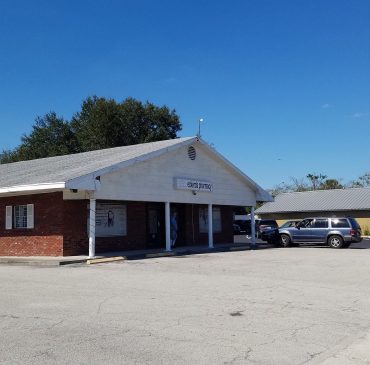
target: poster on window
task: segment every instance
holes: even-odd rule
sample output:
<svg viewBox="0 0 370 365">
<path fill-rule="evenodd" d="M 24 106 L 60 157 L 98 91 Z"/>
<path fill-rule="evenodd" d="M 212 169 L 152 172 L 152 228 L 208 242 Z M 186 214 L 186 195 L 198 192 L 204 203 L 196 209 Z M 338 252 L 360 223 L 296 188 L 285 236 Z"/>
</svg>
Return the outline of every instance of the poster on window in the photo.
<svg viewBox="0 0 370 365">
<path fill-rule="evenodd" d="M 208 208 L 200 208 L 199 211 L 199 231 L 202 233 L 207 233 L 208 231 Z M 212 212 L 213 218 L 212 223 L 213 221 L 213 232 L 216 233 L 221 232 L 222 229 L 221 224 L 221 212 L 220 208 L 216 207 L 213 207 Z"/>
<path fill-rule="evenodd" d="M 126 205 L 120 204 L 101 203 L 97 203 L 96 208 L 96 225 L 95 229 L 96 233 L 96 237 L 123 236 L 127 235 L 127 210 Z"/>
</svg>

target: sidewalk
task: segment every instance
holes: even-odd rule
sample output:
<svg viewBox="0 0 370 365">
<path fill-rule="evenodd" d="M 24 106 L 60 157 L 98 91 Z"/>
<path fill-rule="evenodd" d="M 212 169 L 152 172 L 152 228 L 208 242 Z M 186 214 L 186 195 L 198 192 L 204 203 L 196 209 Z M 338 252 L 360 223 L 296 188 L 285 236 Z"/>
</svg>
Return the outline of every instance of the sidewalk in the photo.
<svg viewBox="0 0 370 365">
<path fill-rule="evenodd" d="M 202 254 L 216 252 L 241 251 L 250 249 L 249 243 L 233 243 L 231 244 L 216 244 L 214 248 L 212 249 L 204 245 L 177 247 L 173 248 L 173 250 L 168 252 L 163 249 L 137 250 L 127 251 L 119 251 L 103 253 L 99 253 L 95 258 L 102 258 L 117 257 L 121 256 L 128 260 L 133 260 L 149 258 L 175 256 L 198 254 Z M 90 258 L 86 255 L 81 255 L 79 256 L 63 256 L 54 257 L 34 256 L 26 257 L 4 256 L 0 257 L 0 264 L 30 265 L 33 266 L 60 266 L 64 265 L 85 263 Z M 259 244 L 260 249 L 272 247 L 272 246 L 265 244 Z"/>
</svg>

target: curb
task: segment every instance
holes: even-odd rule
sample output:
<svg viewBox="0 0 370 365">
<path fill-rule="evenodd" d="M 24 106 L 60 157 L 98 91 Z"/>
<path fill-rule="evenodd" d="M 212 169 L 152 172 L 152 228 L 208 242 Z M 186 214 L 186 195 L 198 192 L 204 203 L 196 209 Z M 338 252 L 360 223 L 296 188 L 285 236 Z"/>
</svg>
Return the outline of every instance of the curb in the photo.
<svg viewBox="0 0 370 365">
<path fill-rule="evenodd" d="M 87 265 L 96 264 L 112 262 L 119 261 L 123 261 L 127 259 L 126 257 L 122 256 L 117 256 L 117 257 L 99 258 L 95 259 L 91 259 L 85 260 Z"/>
</svg>

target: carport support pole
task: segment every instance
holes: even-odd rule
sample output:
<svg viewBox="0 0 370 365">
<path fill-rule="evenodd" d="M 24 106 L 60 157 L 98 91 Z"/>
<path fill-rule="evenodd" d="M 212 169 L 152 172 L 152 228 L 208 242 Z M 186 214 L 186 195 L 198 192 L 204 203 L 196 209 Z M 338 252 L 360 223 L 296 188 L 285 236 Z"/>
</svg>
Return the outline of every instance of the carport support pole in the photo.
<svg viewBox="0 0 370 365">
<path fill-rule="evenodd" d="M 90 199 L 90 203 L 89 222 L 89 258 L 91 258 L 95 257 L 95 231 L 96 211 L 96 199 Z"/>
<path fill-rule="evenodd" d="M 171 247 L 170 228 L 170 204 L 169 202 L 165 202 L 165 228 L 166 246 L 166 251 L 171 251 Z"/>
<path fill-rule="evenodd" d="M 213 204 L 208 204 L 208 244 L 209 248 L 214 248 L 213 241 L 213 217 L 212 212 L 213 214 L 212 205 Z"/>
<path fill-rule="evenodd" d="M 251 220 L 251 246 L 250 244 L 251 249 L 256 249 L 257 247 L 255 231 L 255 219 L 254 208 L 252 205 L 251 210 L 251 214 L 250 212 Z"/>
</svg>

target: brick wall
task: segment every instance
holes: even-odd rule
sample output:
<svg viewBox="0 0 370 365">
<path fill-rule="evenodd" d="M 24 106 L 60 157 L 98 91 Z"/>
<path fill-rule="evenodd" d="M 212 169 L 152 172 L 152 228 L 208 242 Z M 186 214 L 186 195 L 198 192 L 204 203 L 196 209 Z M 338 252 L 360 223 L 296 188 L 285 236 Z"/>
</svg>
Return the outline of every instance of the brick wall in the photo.
<svg viewBox="0 0 370 365">
<path fill-rule="evenodd" d="M 50 193 L 48 194 L 39 194 L 23 196 L 0 198 L 0 256 L 58 256 L 63 254 L 63 198 L 62 193 Z M 25 229 L 27 228 L 6 230 L 5 227 L 5 206 L 25 205 L 27 204 L 34 204 L 34 229 Z"/>
<path fill-rule="evenodd" d="M 63 200 L 63 193 L 50 193 L 4 198 L 0 198 L 0 256 L 67 256 L 71 255 L 88 254 L 88 236 L 87 231 L 88 209 L 88 200 Z M 121 237 L 96 237 L 96 253 L 115 251 L 144 249 L 148 247 L 147 240 L 147 204 L 143 202 L 124 202 L 127 206 L 127 236 Z M 208 244 L 208 233 L 199 233 L 199 208 L 208 206 L 196 205 L 184 205 L 178 204 L 179 209 L 182 209 L 182 219 L 181 224 L 185 226 L 183 245 L 191 245 Z M 34 204 L 34 229 L 5 229 L 5 206 L 14 205 Z M 233 243 L 232 220 L 232 208 L 228 206 L 221 206 L 222 232 L 214 234 L 214 243 Z M 161 247 L 165 248 L 165 239 Z"/>
</svg>

